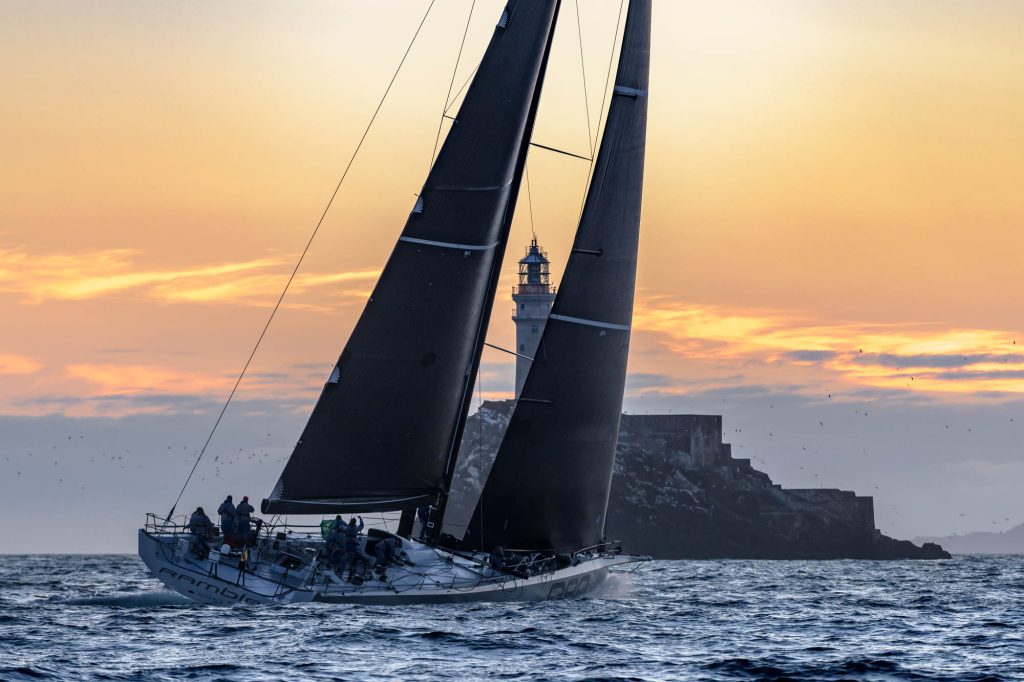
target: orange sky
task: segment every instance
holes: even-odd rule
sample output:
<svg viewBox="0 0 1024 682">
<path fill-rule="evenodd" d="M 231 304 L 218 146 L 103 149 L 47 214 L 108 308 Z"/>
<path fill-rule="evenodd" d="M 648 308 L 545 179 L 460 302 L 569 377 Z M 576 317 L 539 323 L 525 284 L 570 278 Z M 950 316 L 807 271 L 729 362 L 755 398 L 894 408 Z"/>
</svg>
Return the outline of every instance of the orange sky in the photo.
<svg viewBox="0 0 1024 682">
<path fill-rule="evenodd" d="M 655 5 L 646 185 L 630 400 L 657 395 L 677 410 L 712 411 L 719 408 L 686 396 L 753 386 L 810 400 L 886 395 L 973 405 L 1019 400 L 1024 392 L 1024 306 L 1019 265 L 1024 248 L 1024 5 L 1016 2 L 700 2 L 659 0 Z M 171 410 L 154 402 L 132 403 L 131 395 L 225 395 L 426 7 L 426 1 L 365 2 L 14 2 L 0 4 L 0 245 L 0 415 L 108 415 Z M 423 181 L 470 0 L 439 1 L 333 208 L 242 392 L 243 397 L 281 395 L 309 401 L 330 369 Z M 584 154 L 589 150 L 574 2 L 566 0 L 534 140 Z M 534 149 L 529 163 L 535 229 L 560 275 L 585 183 L 585 163 Z M 619 2 L 580 0 L 591 126 L 596 128 Z M 487 41 L 503 0 L 478 0 L 456 85 L 464 82 Z M 483 380 L 485 395 L 507 395 L 513 376 L 505 355 L 488 352 Z M 507 266 L 489 340 L 507 346 L 513 339 L 507 297 L 515 267 Z M 519 255 L 531 231 L 523 196 L 508 254 Z"/>
<path fill-rule="evenodd" d="M 1017 265 L 1024 246 L 1024 149 L 1023 8 L 1015 3 L 860 3 L 856 10 L 813 3 L 672 3 L 657 5 L 638 328 L 658 334 L 666 353 L 690 357 L 683 344 L 713 338 L 730 349 L 707 356 L 709 373 L 722 358 L 868 346 L 868 354 L 999 354 L 1024 325 Z M 0 196 L 0 294 L 10 328 L 2 342 L 7 406 L 55 373 L 71 388 L 87 392 L 80 366 L 106 367 L 99 389 L 116 388 L 118 365 L 101 353 L 130 345 L 147 352 L 125 364 L 125 382 L 135 383 L 140 362 L 157 372 L 233 370 L 277 291 L 426 3 L 402 2 L 385 16 L 365 3 L 243 4 L 184 3 L 53 5 L 5 2 L 0 59 L 18 68 L 5 69 Z M 467 2 L 439 6 L 328 220 L 280 323 L 318 337 L 287 353 L 296 361 L 330 360 L 340 347 L 422 181 Z M 574 14 L 564 14 L 536 140 L 585 153 L 588 145 Z M 530 164 L 536 227 L 557 268 L 564 259 L 585 176 L 581 162 L 535 150 Z M 603 0 L 581 6 L 592 125 L 596 124 L 617 3 Z M 991 375 L 998 370 L 1021 371 L 1021 359 L 967 364 L 987 376 L 913 385 L 916 390 L 947 392 L 1024 391 L 1020 377 Z M 464 83 L 501 2 L 482 2 L 456 82 Z M 859 385 L 886 386 L 885 370 L 860 363 L 855 372 L 827 362 L 816 370 Z M 499 305 L 493 336 L 508 342 L 507 307 Z M 520 210 L 511 252 L 527 239 L 529 224 Z M 191 354 L 159 358 L 158 347 Z M 270 350 L 265 363 L 287 362 Z"/>
</svg>

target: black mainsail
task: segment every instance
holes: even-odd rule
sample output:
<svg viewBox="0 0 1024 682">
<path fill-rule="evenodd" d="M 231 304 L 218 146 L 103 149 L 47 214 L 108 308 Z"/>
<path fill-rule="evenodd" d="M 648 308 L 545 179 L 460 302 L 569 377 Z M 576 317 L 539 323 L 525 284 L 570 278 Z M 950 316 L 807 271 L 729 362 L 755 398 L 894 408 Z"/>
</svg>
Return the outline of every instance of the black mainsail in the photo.
<svg viewBox="0 0 1024 682">
<path fill-rule="evenodd" d="M 444 492 L 462 432 L 517 197 L 555 23 L 559 0 L 509 0 L 451 129 L 380 278 L 337 363 L 274 490 L 262 506 L 263 513 L 332 513 L 344 511 L 407 510 L 438 499 Z"/>
<path fill-rule="evenodd" d="M 651 13 L 651 0 L 630 0 L 614 88 L 601 147 L 570 257 L 532 366 L 467 531 L 463 546 L 486 551 L 499 544 L 507 549 L 572 551 L 602 543 L 623 396 L 634 294 L 644 164 Z"/>
</svg>

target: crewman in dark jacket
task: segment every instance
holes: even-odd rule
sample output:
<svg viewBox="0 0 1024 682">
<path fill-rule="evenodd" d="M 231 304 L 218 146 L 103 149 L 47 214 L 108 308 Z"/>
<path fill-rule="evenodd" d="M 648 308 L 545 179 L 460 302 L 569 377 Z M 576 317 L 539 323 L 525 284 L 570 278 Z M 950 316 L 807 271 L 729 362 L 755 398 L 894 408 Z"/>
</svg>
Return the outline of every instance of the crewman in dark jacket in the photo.
<svg viewBox="0 0 1024 682">
<path fill-rule="evenodd" d="M 346 542 L 343 526 L 333 526 L 328 535 L 326 542 L 324 554 L 328 565 L 333 567 L 337 570 L 341 570 L 345 564 L 346 552 L 345 550 Z"/>
<path fill-rule="evenodd" d="M 501 570 L 504 566 L 504 552 L 501 546 L 495 546 L 491 551 L 488 558 L 488 562 L 490 567 L 495 570 Z"/>
<path fill-rule="evenodd" d="M 250 529 L 251 515 L 255 510 L 253 506 L 248 503 L 248 497 L 244 496 L 242 500 L 237 506 L 235 510 L 236 516 L 236 534 L 246 542 L 248 543 Z"/>
<path fill-rule="evenodd" d="M 375 548 L 375 552 L 376 560 L 375 567 L 383 578 L 387 567 L 392 563 L 396 555 L 395 548 L 396 541 L 392 538 L 379 540 Z"/>
<path fill-rule="evenodd" d="M 376 559 L 375 568 L 379 572 L 381 581 L 386 579 L 385 575 L 387 567 L 393 563 L 397 563 L 409 566 L 415 565 L 401 549 L 400 541 L 392 537 L 379 541 L 375 548 L 375 553 Z"/>
<path fill-rule="evenodd" d="M 416 511 L 418 519 L 420 523 L 420 531 L 418 539 L 422 541 L 426 535 L 429 519 L 431 509 L 429 505 L 423 505 L 418 507 Z"/>
<path fill-rule="evenodd" d="M 192 550 L 198 558 L 205 559 L 209 553 L 209 548 L 207 542 L 207 537 L 213 526 L 212 521 L 205 513 L 202 507 L 197 507 L 196 511 L 192 513 L 189 523 L 187 527 L 192 535 Z"/>
<path fill-rule="evenodd" d="M 221 531 L 225 538 L 234 533 L 236 512 L 235 507 L 232 501 L 232 496 L 228 495 L 217 510 L 220 517 L 220 525 Z"/>
<path fill-rule="evenodd" d="M 358 518 L 358 527 L 356 521 L 356 517 L 351 518 L 344 532 L 348 542 L 355 543 L 359 533 L 363 530 L 364 526 L 363 520 L 360 515 Z"/>
<path fill-rule="evenodd" d="M 361 583 L 363 574 L 367 568 L 367 557 L 360 551 L 358 539 L 359 533 L 364 527 L 363 519 L 359 517 L 357 526 L 356 517 L 352 517 L 348 524 L 341 522 L 340 515 L 335 521 L 338 525 L 333 527 L 343 539 L 344 551 L 338 563 L 338 569 L 342 570 L 347 567 L 349 571 L 348 580 L 352 582 Z M 354 580 L 355 575 L 359 576 L 358 580 Z M 357 564 L 361 567 L 356 569 Z"/>
</svg>

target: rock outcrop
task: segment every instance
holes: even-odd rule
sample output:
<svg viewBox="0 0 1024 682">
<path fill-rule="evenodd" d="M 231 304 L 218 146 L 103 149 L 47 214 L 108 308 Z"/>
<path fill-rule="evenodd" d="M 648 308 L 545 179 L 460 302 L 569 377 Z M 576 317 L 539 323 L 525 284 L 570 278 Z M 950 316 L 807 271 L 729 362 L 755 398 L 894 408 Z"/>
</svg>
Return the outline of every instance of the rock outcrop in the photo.
<svg viewBox="0 0 1024 682">
<path fill-rule="evenodd" d="M 949 554 L 936 544 L 917 545 L 885 536 L 874 528 L 873 499 L 837 489 L 784 489 L 751 465 L 749 460 L 732 458 L 730 445 L 722 443 L 722 417 L 701 415 L 623 415 L 609 504 L 608 536 L 623 539 L 625 550 L 664 559 L 701 558 L 766 559 L 905 559 L 949 558 Z M 513 401 L 488 401 L 470 418 L 465 431 L 459 466 L 454 480 L 445 531 L 461 537 L 511 414 Z"/>
</svg>

